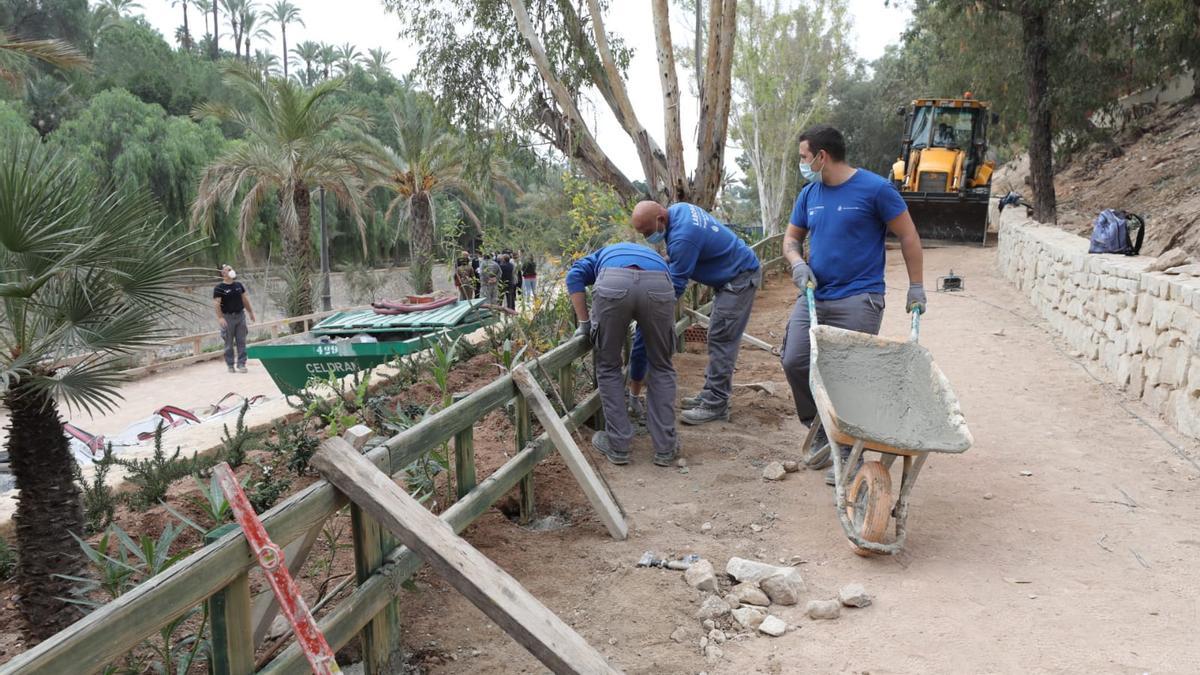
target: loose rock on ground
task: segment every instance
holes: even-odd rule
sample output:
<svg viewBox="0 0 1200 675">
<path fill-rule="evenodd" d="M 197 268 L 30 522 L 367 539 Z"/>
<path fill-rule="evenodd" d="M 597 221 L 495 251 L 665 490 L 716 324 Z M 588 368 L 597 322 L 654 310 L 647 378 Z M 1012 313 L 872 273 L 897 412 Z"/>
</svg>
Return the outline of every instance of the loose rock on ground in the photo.
<svg viewBox="0 0 1200 675">
<path fill-rule="evenodd" d="M 782 463 L 776 461 L 768 463 L 763 471 L 763 479 L 770 481 L 777 481 L 782 480 L 787 473 Z"/>
<path fill-rule="evenodd" d="M 839 600 L 843 606 L 859 608 L 869 606 L 872 600 L 861 584 L 853 583 L 843 586 L 839 591 Z"/>
<path fill-rule="evenodd" d="M 718 590 L 718 584 L 713 566 L 709 561 L 702 559 L 690 565 L 683 576 L 687 583 L 691 586 L 699 590 L 714 593 Z"/>
<path fill-rule="evenodd" d="M 812 600 L 807 603 L 805 610 L 808 617 L 812 619 L 826 619 L 824 620 L 837 619 L 840 615 L 841 603 L 837 600 Z"/>
<path fill-rule="evenodd" d="M 759 631 L 768 635 L 776 637 L 782 636 L 787 631 L 787 623 L 773 615 L 768 615 L 758 627 Z"/>
</svg>

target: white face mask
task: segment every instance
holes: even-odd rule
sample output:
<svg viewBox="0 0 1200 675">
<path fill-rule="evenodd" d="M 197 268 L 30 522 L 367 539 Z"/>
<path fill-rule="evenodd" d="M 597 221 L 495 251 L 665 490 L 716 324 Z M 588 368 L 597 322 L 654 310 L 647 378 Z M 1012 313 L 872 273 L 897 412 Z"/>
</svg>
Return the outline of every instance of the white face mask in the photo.
<svg viewBox="0 0 1200 675">
<path fill-rule="evenodd" d="M 237 278 L 237 274 L 235 270 L 230 270 L 229 274 L 229 278 L 232 280 Z"/>
</svg>

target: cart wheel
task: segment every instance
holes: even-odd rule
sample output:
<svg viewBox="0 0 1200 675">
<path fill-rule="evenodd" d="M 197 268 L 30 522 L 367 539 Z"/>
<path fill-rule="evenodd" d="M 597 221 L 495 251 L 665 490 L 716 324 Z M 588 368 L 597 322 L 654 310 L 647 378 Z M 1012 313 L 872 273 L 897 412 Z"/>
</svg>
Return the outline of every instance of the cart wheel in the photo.
<svg viewBox="0 0 1200 675">
<path fill-rule="evenodd" d="M 805 439 L 803 450 L 804 450 L 803 462 L 808 469 L 815 470 L 825 469 L 830 463 L 830 446 L 827 441 L 821 448 L 814 448 L 813 445 L 817 437 L 818 432 L 821 428 L 821 422 L 819 417 L 813 420 L 813 425 L 810 429 Z"/>
<path fill-rule="evenodd" d="M 856 533 L 864 540 L 883 544 L 890 518 L 893 502 L 891 480 L 888 470 L 880 461 L 864 462 L 856 474 L 847 495 L 847 515 Z M 851 544 L 857 554 L 864 556 L 871 556 L 875 553 Z"/>
</svg>

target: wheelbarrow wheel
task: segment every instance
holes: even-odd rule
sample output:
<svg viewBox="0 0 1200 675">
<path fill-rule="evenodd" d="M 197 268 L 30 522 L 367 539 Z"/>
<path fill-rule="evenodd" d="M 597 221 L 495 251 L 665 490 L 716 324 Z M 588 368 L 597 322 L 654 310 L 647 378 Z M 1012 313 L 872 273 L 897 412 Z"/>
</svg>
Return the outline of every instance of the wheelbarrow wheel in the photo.
<svg viewBox="0 0 1200 675">
<path fill-rule="evenodd" d="M 824 434 L 819 434 L 821 427 L 820 417 L 814 419 L 805 439 L 803 449 L 804 453 L 802 461 L 806 467 L 812 470 L 818 470 L 823 469 L 830 465 L 830 444 L 826 441 L 820 448 L 814 447 L 818 437 L 824 438 Z"/>
<path fill-rule="evenodd" d="M 890 519 L 893 501 L 891 479 L 888 469 L 880 462 L 876 461 L 865 462 L 855 475 L 847 495 L 847 515 L 856 534 L 864 540 L 877 543 L 883 543 Z M 871 557 L 874 553 L 851 543 L 856 554 Z"/>
</svg>

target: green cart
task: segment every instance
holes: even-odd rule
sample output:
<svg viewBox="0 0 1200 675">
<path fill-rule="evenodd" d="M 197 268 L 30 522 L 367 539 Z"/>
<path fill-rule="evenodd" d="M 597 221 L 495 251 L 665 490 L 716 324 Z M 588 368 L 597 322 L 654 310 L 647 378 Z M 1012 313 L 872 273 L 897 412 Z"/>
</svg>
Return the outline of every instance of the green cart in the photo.
<svg viewBox="0 0 1200 675">
<path fill-rule="evenodd" d="M 308 335 L 314 339 L 310 342 L 252 346 L 247 349 L 248 358 L 259 359 L 282 393 L 290 395 L 304 389 L 311 378 L 327 379 L 332 374 L 338 378 L 368 370 L 407 355 L 427 349 L 442 337 L 453 338 L 473 332 L 496 321 L 496 315 L 482 307 L 484 300 L 460 301 L 431 311 L 392 315 L 377 314 L 372 310 L 359 310 L 335 313 L 314 326 Z M 368 335 L 373 341 L 357 341 L 351 337 Z"/>
</svg>

